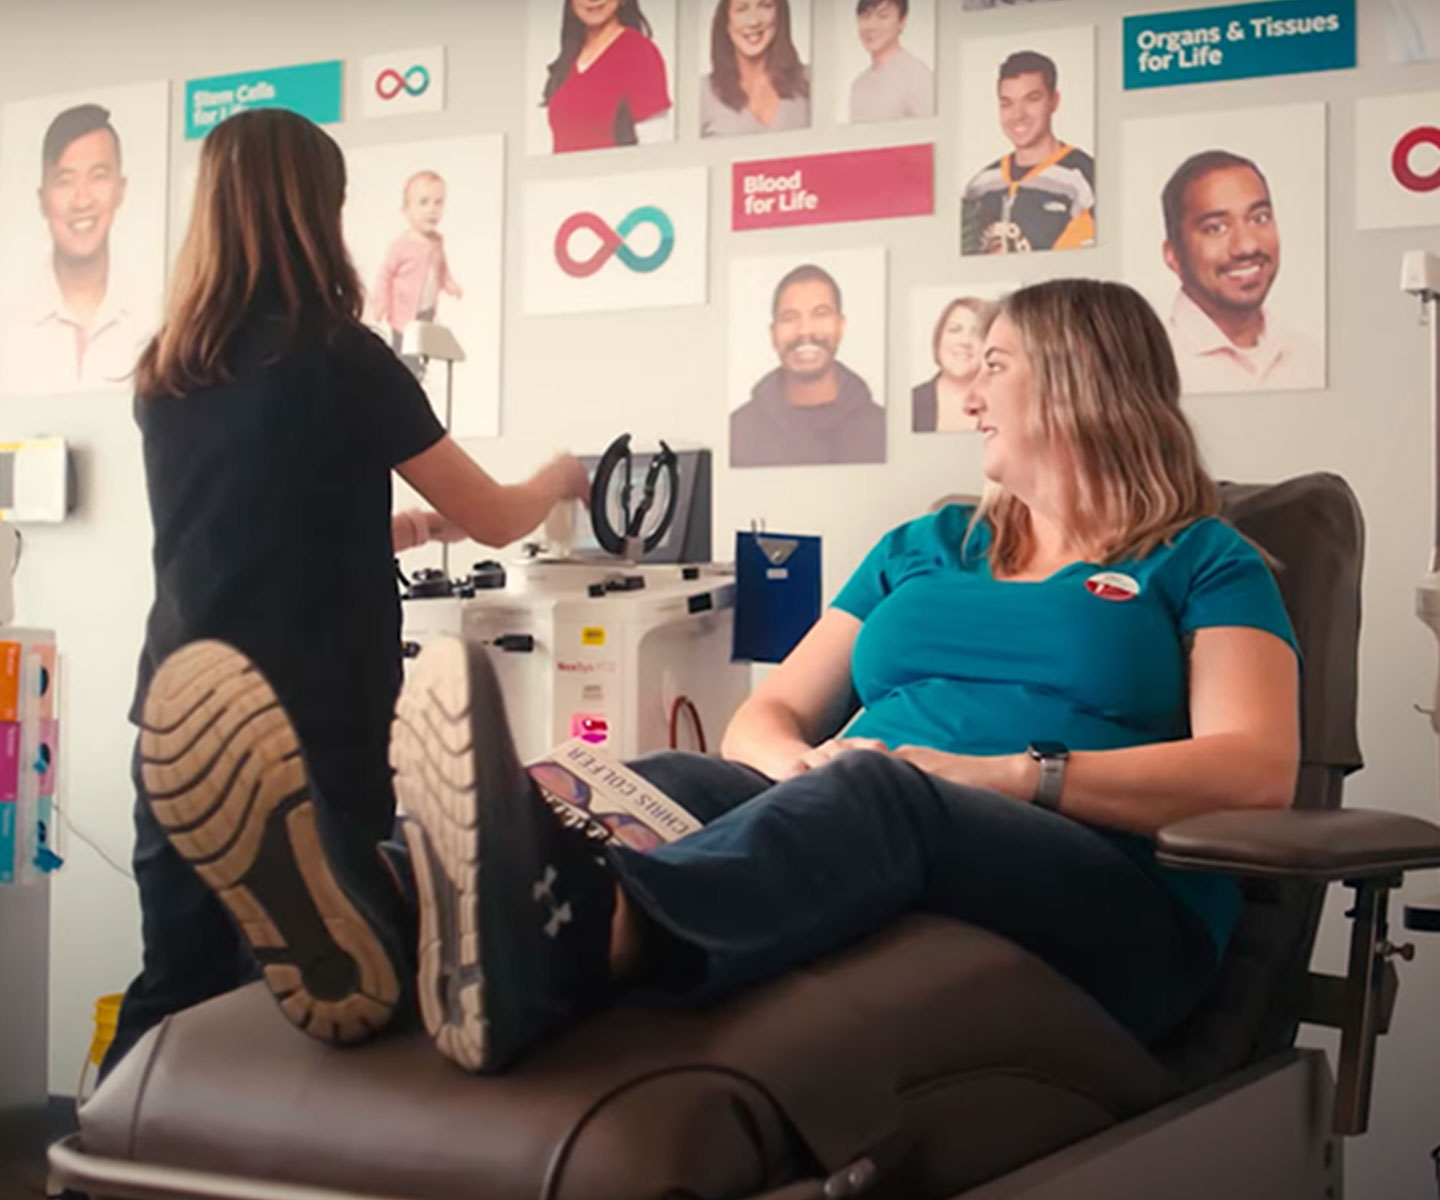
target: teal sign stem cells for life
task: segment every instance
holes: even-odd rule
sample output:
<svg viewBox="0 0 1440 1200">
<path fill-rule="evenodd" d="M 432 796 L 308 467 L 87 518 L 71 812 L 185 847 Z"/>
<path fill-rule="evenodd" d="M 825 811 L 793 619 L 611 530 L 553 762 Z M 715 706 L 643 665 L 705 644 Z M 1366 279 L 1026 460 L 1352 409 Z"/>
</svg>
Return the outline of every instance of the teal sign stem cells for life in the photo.
<svg viewBox="0 0 1440 1200">
<path fill-rule="evenodd" d="M 1128 90 L 1350 68 L 1356 66 L 1356 0 L 1268 0 L 1264 2 L 1127 17 L 1124 22 L 1124 87 Z"/>
<path fill-rule="evenodd" d="M 343 61 L 335 60 L 191 80 L 186 83 L 186 140 L 202 139 L 225 118 L 247 109 L 264 108 L 285 108 L 303 115 L 318 124 L 334 124 L 342 119 Z"/>
</svg>

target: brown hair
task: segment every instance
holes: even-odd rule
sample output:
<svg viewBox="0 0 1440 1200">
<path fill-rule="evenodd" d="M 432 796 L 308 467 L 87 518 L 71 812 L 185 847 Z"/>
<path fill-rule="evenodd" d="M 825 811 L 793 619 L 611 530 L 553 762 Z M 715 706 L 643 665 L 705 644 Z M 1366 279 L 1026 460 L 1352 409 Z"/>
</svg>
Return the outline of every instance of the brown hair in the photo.
<svg viewBox="0 0 1440 1200">
<path fill-rule="evenodd" d="M 1167 333 L 1151 306 L 1137 291 L 1123 284 L 1085 279 L 1060 279 L 1022 288 L 1002 302 L 1001 312 L 1017 329 L 1034 378 L 1033 420 L 1039 437 L 1068 449 L 1075 473 L 1075 513 L 1080 532 L 1104 564 L 1145 556 L 1194 521 L 1219 513 L 1218 489 L 1202 465 L 1194 435 L 1180 407 L 1181 380 Z M 991 564 L 1009 574 L 1023 569 L 1034 548 L 1028 510 L 1020 500 L 991 484 L 977 509 L 976 520 L 988 519 L 994 533 L 990 553 Z"/>
<path fill-rule="evenodd" d="M 976 316 L 978 333 L 983 340 L 1001 307 L 999 303 L 975 297 L 968 296 L 953 299 L 944 307 L 934 327 L 932 335 L 932 357 L 938 367 L 940 346 L 945 328 L 953 313 L 960 308 L 965 308 Z"/>
<path fill-rule="evenodd" d="M 346 186 L 345 160 L 337 144 L 315 124 L 285 109 L 250 110 L 228 118 L 208 135 L 202 150 L 191 222 L 171 281 L 163 326 L 139 359 L 136 388 L 141 397 L 180 396 L 230 379 L 225 359 L 231 342 L 261 293 L 278 301 L 289 344 L 359 319 L 363 303 L 361 286 L 343 240 L 341 218 Z"/>
<path fill-rule="evenodd" d="M 764 55 L 766 73 L 780 98 L 809 97 L 810 89 L 804 66 L 793 41 L 789 0 L 775 0 L 776 22 L 774 36 Z M 746 107 L 748 98 L 740 82 L 737 54 L 728 29 L 731 0 L 718 0 L 712 21 L 711 38 L 712 69 L 709 84 L 717 98 L 732 110 L 739 111 Z"/>
</svg>

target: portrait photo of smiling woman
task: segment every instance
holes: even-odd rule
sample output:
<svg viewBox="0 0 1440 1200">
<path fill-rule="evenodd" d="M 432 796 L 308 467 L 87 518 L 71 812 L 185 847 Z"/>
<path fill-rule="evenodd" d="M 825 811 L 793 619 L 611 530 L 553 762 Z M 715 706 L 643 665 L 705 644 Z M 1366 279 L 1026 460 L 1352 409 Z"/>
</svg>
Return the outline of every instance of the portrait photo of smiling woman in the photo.
<svg viewBox="0 0 1440 1200">
<path fill-rule="evenodd" d="M 538 156 L 668 142 L 674 139 L 675 126 L 670 64 L 675 60 L 675 0 L 531 0 L 528 7 L 527 107 L 532 113 L 529 123 L 529 152 Z"/>
<path fill-rule="evenodd" d="M 0 397 L 19 397 L 126 389 L 140 352 L 157 327 L 165 261 L 166 193 L 168 174 L 168 84 L 99 89 L 82 95 L 21 102 L 5 106 L 0 122 L 0 260 L 6 267 L 0 282 Z"/>
<path fill-rule="evenodd" d="M 1014 289 L 1014 285 L 987 283 L 979 285 L 917 287 L 911 297 L 910 361 L 911 377 L 921 380 L 911 388 L 911 430 L 917 433 L 978 431 L 978 422 L 969 402 L 982 371 L 984 342 L 1004 296 Z"/>
<path fill-rule="evenodd" d="M 723 136 L 802 129 L 811 125 L 810 71 L 804 60 L 804 48 L 809 46 L 810 18 L 809 0 L 717 0 L 705 25 L 702 61 L 710 62 L 710 71 L 701 78 L 700 123 L 702 137 Z"/>
<path fill-rule="evenodd" d="M 1166 323 L 1187 395 L 1323 388 L 1326 383 L 1325 109 L 1318 104 L 1137 120 L 1125 123 L 1125 277 L 1148 297 Z"/>
</svg>

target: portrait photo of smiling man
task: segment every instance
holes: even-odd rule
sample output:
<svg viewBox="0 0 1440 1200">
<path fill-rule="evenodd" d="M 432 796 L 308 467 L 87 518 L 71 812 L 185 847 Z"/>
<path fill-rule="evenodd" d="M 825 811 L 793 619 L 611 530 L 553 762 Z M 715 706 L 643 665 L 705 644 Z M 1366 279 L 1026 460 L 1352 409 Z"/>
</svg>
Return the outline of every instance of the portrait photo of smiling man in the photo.
<svg viewBox="0 0 1440 1200">
<path fill-rule="evenodd" d="M 1094 29 L 1038 30 L 1022 39 L 975 39 L 962 44 L 960 158 L 963 174 L 961 194 L 961 254 L 990 255 L 1083 249 L 1095 245 L 1097 212 L 1094 146 Z"/>
<path fill-rule="evenodd" d="M 883 252 L 859 251 L 831 256 L 843 260 L 828 267 L 805 261 L 784 271 L 769 294 L 769 368 L 748 387 L 748 398 L 730 415 L 730 462 L 733 467 L 774 466 L 883 462 L 885 458 L 885 413 L 866 378 L 883 380 L 883 366 L 876 370 L 877 355 L 883 362 L 883 311 L 877 320 L 867 311 L 872 297 L 884 297 Z M 758 339 L 749 339 L 732 354 L 736 376 L 754 381 L 755 363 L 763 353 Z M 747 333 L 753 330 L 757 287 L 732 286 L 732 313 L 739 295 L 751 300 L 738 314 Z M 866 312 L 855 326 L 857 335 L 852 342 L 846 305 L 850 296 L 866 296 Z M 749 275 L 756 286 L 762 280 L 743 260 L 735 265 L 737 280 Z M 870 282 L 878 262 L 879 287 Z M 860 357 L 846 362 L 853 349 Z M 741 335 L 732 328 L 732 342 Z"/>
<path fill-rule="evenodd" d="M 1221 130 L 1190 118 L 1135 122 L 1127 130 L 1127 161 L 1143 161 L 1151 173 L 1158 165 L 1143 155 L 1165 147 L 1165 175 L 1149 182 L 1149 197 L 1136 186 L 1140 230 L 1127 230 L 1127 278 L 1146 293 L 1165 320 L 1187 395 L 1315 388 L 1325 386 L 1323 274 L 1315 279 L 1316 263 L 1324 264 L 1323 143 L 1314 143 L 1315 130 L 1323 139 L 1324 119 L 1301 107 L 1245 116 L 1254 128 Z M 1137 138 L 1135 159 L 1130 158 L 1131 138 Z M 1237 123 L 1237 117 L 1223 113 L 1223 123 Z"/>
<path fill-rule="evenodd" d="M 5 294 L 0 309 L 0 394 L 9 397 L 102 391 L 126 387 L 139 354 L 157 326 L 164 257 L 168 87 L 149 85 L 87 100 L 8 105 L 3 118 L 4 153 L 0 163 L 0 260 L 6 264 Z M 136 190 L 132 178 L 144 180 Z"/>
</svg>

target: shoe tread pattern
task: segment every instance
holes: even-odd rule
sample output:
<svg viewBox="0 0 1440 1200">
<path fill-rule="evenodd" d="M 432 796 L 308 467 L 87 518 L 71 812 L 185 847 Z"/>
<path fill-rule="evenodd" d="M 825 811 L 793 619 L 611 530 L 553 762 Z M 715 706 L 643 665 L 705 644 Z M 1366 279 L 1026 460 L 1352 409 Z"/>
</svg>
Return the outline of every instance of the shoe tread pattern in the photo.
<svg viewBox="0 0 1440 1200">
<path fill-rule="evenodd" d="M 422 1021 L 439 1051 L 469 1071 L 483 1070 L 488 1064 L 488 1044 L 479 929 L 477 920 L 480 877 L 479 808 L 471 716 L 473 700 L 464 644 L 441 638 L 410 663 L 391 738 L 391 758 L 399 807 L 412 818 L 404 827 L 421 900 L 417 984 Z"/>
<path fill-rule="evenodd" d="M 326 864 L 298 735 L 266 679 L 242 653 L 220 642 L 204 641 L 190 644 L 166 659 L 156 674 L 146 697 L 140 743 L 143 782 L 154 814 L 175 847 L 223 902 L 255 953 L 265 979 L 288 1019 L 312 1036 L 339 1044 L 363 1040 L 388 1023 L 400 996 L 400 980 L 390 956 Z M 293 927 L 293 914 L 269 911 L 261 896 L 276 868 L 277 848 L 293 867 L 320 923 Z M 326 967 L 332 980 L 341 959 L 341 972 L 354 986 L 317 988 L 317 963 Z"/>
</svg>

